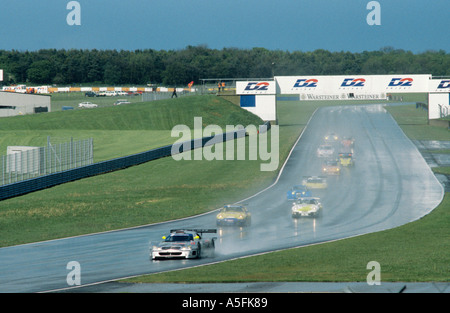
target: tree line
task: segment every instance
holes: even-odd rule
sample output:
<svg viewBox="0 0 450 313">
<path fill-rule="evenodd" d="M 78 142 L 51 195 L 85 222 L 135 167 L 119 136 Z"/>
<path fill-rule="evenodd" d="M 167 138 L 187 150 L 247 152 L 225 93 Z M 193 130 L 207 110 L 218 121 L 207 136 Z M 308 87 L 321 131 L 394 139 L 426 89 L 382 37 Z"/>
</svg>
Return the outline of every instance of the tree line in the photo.
<svg viewBox="0 0 450 313">
<path fill-rule="evenodd" d="M 180 50 L 155 50 L 149 49 L 130 51 L 105 50 L 45 49 L 34 51 L 0 50 L 0 69 L 4 70 L 4 85 L 24 83 L 47 85 L 74 85 L 87 84 L 130 85 L 160 84 L 168 86 L 183 86 L 192 81 L 197 84 L 204 78 L 269 78 L 275 76 L 302 75 L 330 75 L 415 74 L 431 74 L 435 76 L 450 76 L 450 54 L 442 50 L 417 53 L 386 47 L 376 51 L 366 51 L 359 53 L 343 52 L 332 52 L 321 49 L 309 52 L 270 50 L 264 48 L 242 49 L 235 48 L 211 49 L 206 46 L 189 46 Z"/>
</svg>

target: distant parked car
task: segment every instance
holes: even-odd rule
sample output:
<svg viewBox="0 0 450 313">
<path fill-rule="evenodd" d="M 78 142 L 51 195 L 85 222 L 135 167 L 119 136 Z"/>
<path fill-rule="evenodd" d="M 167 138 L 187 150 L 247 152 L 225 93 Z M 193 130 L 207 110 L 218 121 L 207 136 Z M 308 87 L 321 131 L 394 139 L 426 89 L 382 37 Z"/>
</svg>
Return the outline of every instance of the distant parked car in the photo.
<svg viewBox="0 0 450 313">
<path fill-rule="evenodd" d="M 95 108 L 99 106 L 96 104 L 94 104 L 90 102 L 81 102 L 83 103 L 79 103 L 78 106 L 80 108 Z"/>
<path fill-rule="evenodd" d="M 97 97 L 98 95 L 97 93 L 92 91 L 89 91 L 85 93 L 85 97 Z"/>
</svg>

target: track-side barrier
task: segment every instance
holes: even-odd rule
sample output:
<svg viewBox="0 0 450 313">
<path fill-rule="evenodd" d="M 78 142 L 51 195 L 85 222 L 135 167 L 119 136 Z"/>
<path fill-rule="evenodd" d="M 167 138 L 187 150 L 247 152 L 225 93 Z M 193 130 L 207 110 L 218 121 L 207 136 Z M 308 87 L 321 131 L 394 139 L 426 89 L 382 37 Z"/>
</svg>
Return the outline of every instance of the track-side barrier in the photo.
<svg viewBox="0 0 450 313">
<path fill-rule="evenodd" d="M 6 185 L 0 186 L 0 201 L 58 185 L 69 182 L 123 169 L 151 161 L 170 156 L 172 155 L 172 145 L 168 145 L 162 147 L 131 155 L 100 162 L 72 169 L 54 173 Z M 177 146 L 179 153 L 188 151 L 209 145 L 230 140 L 234 140 L 245 134 L 239 131 L 229 133 L 223 133 L 221 137 L 215 136 L 204 137 L 199 139 L 192 139 L 189 144 L 178 143 Z M 270 130 L 270 125 L 267 121 L 267 130 Z"/>
</svg>

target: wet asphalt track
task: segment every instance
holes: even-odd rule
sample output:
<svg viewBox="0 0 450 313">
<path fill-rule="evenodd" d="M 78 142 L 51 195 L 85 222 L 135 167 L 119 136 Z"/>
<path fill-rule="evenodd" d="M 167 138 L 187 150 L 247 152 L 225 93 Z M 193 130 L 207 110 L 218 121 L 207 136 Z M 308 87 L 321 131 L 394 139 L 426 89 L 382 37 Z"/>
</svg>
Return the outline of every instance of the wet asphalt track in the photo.
<svg viewBox="0 0 450 313">
<path fill-rule="evenodd" d="M 68 288 L 66 277 L 73 268 L 67 269 L 68 261 L 78 261 L 81 267 L 81 286 L 131 276 L 183 268 L 281 249 L 329 241 L 392 228 L 417 219 L 428 213 L 442 201 L 444 190 L 415 146 L 403 133 L 389 114 L 380 105 L 362 105 L 358 106 L 328 107 L 319 109 L 314 115 L 294 149 L 276 184 L 245 202 L 252 214 L 252 226 L 245 228 L 229 228 L 219 229 L 215 256 L 194 260 L 149 261 L 149 241 L 157 241 L 171 228 L 215 228 L 215 212 L 187 219 L 138 228 L 4 248 L 0 248 L 0 292 L 40 292 Z M 300 182 L 304 175 L 321 175 L 321 160 L 316 157 L 316 150 L 328 130 L 355 138 L 355 167 L 344 168 L 340 177 L 329 177 L 327 191 L 312 193 L 322 198 L 323 212 L 320 218 L 292 219 L 290 215 L 290 207 L 285 198 L 286 192 L 292 185 Z"/>
</svg>

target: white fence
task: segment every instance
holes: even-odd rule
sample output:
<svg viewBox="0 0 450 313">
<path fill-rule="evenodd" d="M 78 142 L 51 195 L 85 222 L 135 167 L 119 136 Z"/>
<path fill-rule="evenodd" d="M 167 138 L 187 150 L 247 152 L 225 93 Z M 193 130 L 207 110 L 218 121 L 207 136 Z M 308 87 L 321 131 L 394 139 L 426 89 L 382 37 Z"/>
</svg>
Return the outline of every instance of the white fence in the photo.
<svg viewBox="0 0 450 313">
<path fill-rule="evenodd" d="M 50 174 L 88 165 L 93 163 L 93 138 L 75 141 L 72 138 L 71 141 L 53 145 L 48 138 L 48 145 L 44 147 L 14 146 L 9 146 L 7 150 L 7 155 L 0 156 L 0 185 L 5 185 L 40 176 Z"/>
</svg>

